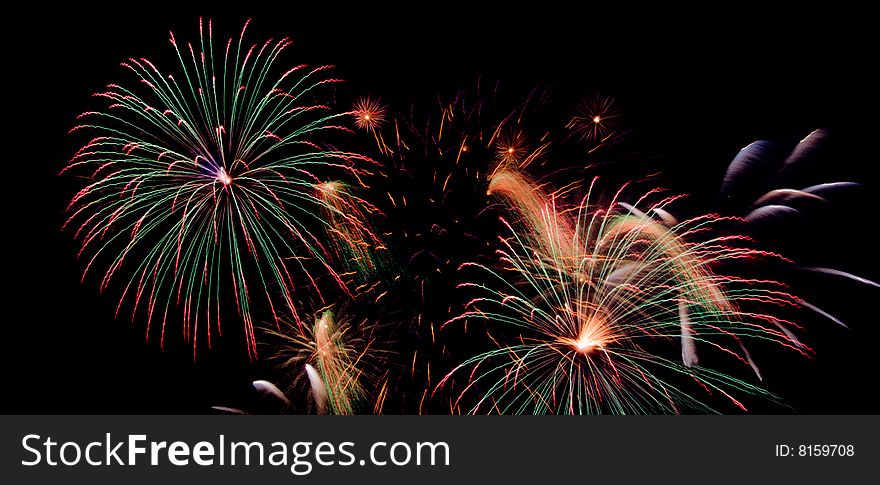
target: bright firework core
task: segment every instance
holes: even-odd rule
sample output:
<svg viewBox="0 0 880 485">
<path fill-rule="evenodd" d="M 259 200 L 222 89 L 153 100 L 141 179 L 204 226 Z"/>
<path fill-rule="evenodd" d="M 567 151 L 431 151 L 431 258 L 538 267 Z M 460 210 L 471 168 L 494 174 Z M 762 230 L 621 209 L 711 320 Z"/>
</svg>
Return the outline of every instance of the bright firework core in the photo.
<svg viewBox="0 0 880 485">
<path fill-rule="evenodd" d="M 323 194 L 334 194 L 339 190 L 340 186 L 339 182 L 335 181 L 330 181 L 319 184 L 316 189 Z"/>
<path fill-rule="evenodd" d="M 597 316 L 593 316 L 583 322 L 577 337 L 562 339 L 562 343 L 570 347 L 579 353 L 587 355 L 597 348 L 601 348 L 614 341 L 612 330 L 606 322 Z"/>
<path fill-rule="evenodd" d="M 387 108 L 382 105 L 380 101 L 366 97 L 360 99 L 355 105 L 352 113 L 355 117 L 355 123 L 360 128 L 368 131 L 372 131 L 379 127 L 386 119 Z"/>
<path fill-rule="evenodd" d="M 594 348 L 602 346 L 602 342 L 597 341 L 590 338 L 586 336 L 582 336 L 573 343 L 575 348 L 580 352 L 586 354 L 592 351 Z"/>
<path fill-rule="evenodd" d="M 224 167 L 221 167 L 217 172 L 216 176 L 216 180 L 220 182 L 225 186 L 229 186 L 232 182 L 232 178 L 226 171 Z"/>
</svg>

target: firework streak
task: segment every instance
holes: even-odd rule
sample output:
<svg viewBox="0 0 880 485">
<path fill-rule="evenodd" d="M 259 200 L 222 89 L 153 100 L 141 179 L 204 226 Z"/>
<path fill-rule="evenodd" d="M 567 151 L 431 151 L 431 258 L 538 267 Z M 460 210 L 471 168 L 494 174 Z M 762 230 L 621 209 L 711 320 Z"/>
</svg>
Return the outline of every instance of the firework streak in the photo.
<svg viewBox="0 0 880 485">
<path fill-rule="evenodd" d="M 375 277 L 381 266 L 388 266 L 387 247 L 369 224 L 370 216 L 379 213 L 377 208 L 365 200 L 354 195 L 351 188 L 341 181 L 333 181 L 317 185 L 317 197 L 324 203 L 323 212 L 326 219 L 329 223 L 327 228 L 329 237 L 336 249 L 339 263 L 347 267 L 350 272 L 345 275 L 356 278 L 358 282 L 366 282 Z"/>
<path fill-rule="evenodd" d="M 290 383 L 289 394 L 296 391 L 297 385 L 307 379 L 312 412 L 319 414 L 353 414 L 364 411 L 363 407 L 369 400 L 373 402 L 372 412 L 380 413 L 386 395 L 387 379 L 387 367 L 382 370 L 380 363 L 386 352 L 379 350 L 374 333 L 377 326 L 343 317 L 337 320 L 331 310 L 324 310 L 311 328 L 300 327 L 291 323 L 283 324 L 281 330 L 266 329 L 267 335 L 276 341 L 269 359 L 277 363 L 278 368 L 287 372 L 286 378 Z M 377 395 L 371 398 L 374 389 Z"/>
<path fill-rule="evenodd" d="M 317 99 L 326 86 L 340 81 L 326 76 L 329 66 L 281 68 L 281 56 L 292 42 L 288 39 L 245 45 L 245 27 L 238 38 L 215 45 L 210 21 L 201 23 L 198 44 L 180 44 L 172 34 L 170 40 L 180 64 L 176 71 L 163 71 L 148 60 L 132 58 L 122 64 L 137 82 L 110 85 L 95 96 L 106 103 L 101 110 L 86 112 L 72 131 L 94 133 L 63 171 L 84 177 L 88 184 L 71 199 L 66 227 L 72 227 L 81 243 L 80 255 L 89 255 L 83 277 L 104 267 L 100 285 L 103 292 L 114 280 L 124 287 L 116 313 L 127 299 L 133 303 L 132 314 L 146 313 L 148 339 L 152 322 L 161 322 L 163 343 L 167 320 L 175 313 L 182 319 L 184 336 L 193 341 L 194 353 L 200 332 L 209 338 L 220 330 L 221 302 L 234 300 L 251 355 L 256 353 L 252 309 L 256 299 L 267 305 L 275 319 L 282 310 L 296 316 L 294 294 L 298 286 L 318 287 L 311 274 L 318 270 L 343 284 L 329 263 L 324 245 L 317 235 L 334 229 L 322 214 L 339 211 L 338 205 L 322 196 L 318 187 L 326 181 L 358 176 L 363 156 L 328 148 L 317 140 L 323 135 L 346 129 L 335 124 L 337 118 L 351 113 L 336 113 Z"/>
<path fill-rule="evenodd" d="M 677 223 L 664 208 L 678 197 L 665 197 L 650 205 L 647 201 L 660 196 L 658 191 L 650 192 L 632 205 L 619 202 L 619 191 L 606 206 L 592 205 L 589 193 L 575 210 L 558 210 L 554 198 L 544 195 L 521 174 L 498 172 L 493 183 L 507 200 L 518 201 L 515 221 L 507 224 L 510 235 L 501 239 L 500 269 L 468 262 L 486 276 L 485 281 L 466 282 L 460 286 L 476 293 L 463 314 L 447 323 L 476 318 L 490 323 L 490 337 L 499 347 L 468 359 L 445 377 L 437 389 L 462 376 L 465 380 L 459 402 L 467 395 L 477 395 L 468 412 L 585 414 L 602 413 L 714 412 L 686 384 L 695 382 L 703 394 L 718 393 L 745 410 L 735 392 L 774 397 L 756 385 L 700 365 L 699 352 L 709 351 L 732 358 L 760 377 L 759 370 L 745 346 L 750 341 L 763 341 L 805 354 L 812 352 L 793 335 L 795 323 L 750 309 L 765 306 L 797 307 L 806 303 L 786 292 L 782 284 L 719 274 L 712 269 L 725 261 L 749 259 L 782 259 L 777 255 L 749 248 L 749 239 L 737 236 L 713 236 L 713 227 L 726 223 L 724 218 L 706 215 Z M 663 214 L 658 221 L 647 213 Z"/>
</svg>

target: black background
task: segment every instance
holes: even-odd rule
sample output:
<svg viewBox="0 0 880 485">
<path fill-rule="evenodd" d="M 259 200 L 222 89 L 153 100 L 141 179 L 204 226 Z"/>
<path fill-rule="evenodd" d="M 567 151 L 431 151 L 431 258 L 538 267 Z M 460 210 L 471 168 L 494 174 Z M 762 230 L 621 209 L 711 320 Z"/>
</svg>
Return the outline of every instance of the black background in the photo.
<svg viewBox="0 0 880 485">
<path fill-rule="evenodd" d="M 388 100 L 419 99 L 448 93 L 480 76 L 502 79 L 525 90 L 538 83 L 553 83 L 562 89 L 611 92 L 629 108 L 635 123 L 683 190 L 696 193 L 716 187 L 726 164 L 746 143 L 762 138 L 796 140 L 820 126 L 839 134 L 837 156 L 868 187 L 846 212 L 816 223 L 814 248 L 823 253 L 823 264 L 879 279 L 873 210 L 876 122 L 876 54 L 866 12 L 752 9 L 741 5 L 706 9 L 563 7 L 554 8 L 543 2 L 527 8 L 440 4 L 398 7 L 278 4 L 259 6 L 249 3 L 246 12 L 228 13 L 214 5 L 197 12 L 151 2 L 134 6 L 60 10 L 29 8 L 27 13 L 7 17 L 4 70 L 4 238 L 5 274 L 1 409 L 8 412 L 132 413 L 203 412 L 243 391 L 254 376 L 239 341 L 193 360 L 189 344 L 172 344 L 163 352 L 153 340 L 145 344 L 141 323 L 112 318 L 115 301 L 89 284 L 80 285 L 81 263 L 74 260 L 76 245 L 60 228 L 71 187 L 55 176 L 78 147 L 67 133 L 78 114 L 93 105 L 89 95 L 120 76 L 119 62 L 132 55 L 158 59 L 171 55 L 167 31 L 195 39 L 199 15 L 215 18 L 215 26 L 233 36 L 247 18 L 253 18 L 252 38 L 293 36 L 296 57 L 309 64 L 333 64 L 355 92 L 376 93 Z M 877 413 L 876 387 L 877 291 L 846 283 L 817 281 L 812 291 L 822 294 L 827 308 L 850 324 L 848 332 L 823 321 L 809 328 L 809 341 L 818 353 L 814 359 L 788 358 L 773 362 L 765 383 L 799 411 L 817 413 Z M 777 407 L 762 412 L 785 412 Z"/>
</svg>

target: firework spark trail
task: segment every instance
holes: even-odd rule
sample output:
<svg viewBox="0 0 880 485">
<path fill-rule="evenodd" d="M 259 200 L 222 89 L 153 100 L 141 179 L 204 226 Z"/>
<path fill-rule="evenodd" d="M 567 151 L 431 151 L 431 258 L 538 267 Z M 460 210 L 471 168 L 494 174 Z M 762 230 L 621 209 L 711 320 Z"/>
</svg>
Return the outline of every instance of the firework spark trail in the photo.
<svg viewBox="0 0 880 485">
<path fill-rule="evenodd" d="M 822 154 L 829 137 L 827 130 L 817 129 L 808 134 L 789 150 L 775 143 L 765 140 L 753 142 L 742 149 L 729 164 L 720 187 L 721 205 L 732 211 L 744 210 L 743 222 L 778 227 L 782 226 L 790 219 L 806 220 L 810 215 L 810 210 L 818 204 L 827 205 L 832 203 L 832 198 L 839 194 L 861 187 L 860 182 L 842 181 L 817 183 L 828 175 Z M 795 266 L 799 270 L 845 278 L 857 283 L 878 288 L 880 284 L 866 278 L 838 269 L 808 266 Z M 842 326 L 847 326 L 836 317 L 809 302 L 801 301 L 802 306 Z M 800 185 L 813 184 L 800 189 L 791 187 L 796 183 Z M 803 239 L 812 239 L 812 234 Z"/>
<path fill-rule="evenodd" d="M 852 280 L 864 285 L 880 288 L 880 284 L 876 282 L 863 277 L 839 270 L 831 268 L 813 267 L 799 267 L 799 269 L 806 271 L 836 276 Z"/>
<path fill-rule="evenodd" d="M 337 320 L 331 310 L 325 310 L 316 318 L 313 326 L 301 328 L 292 322 L 283 322 L 281 329 L 265 328 L 266 335 L 273 339 L 269 359 L 277 364 L 278 369 L 286 373 L 285 379 L 290 380 L 288 396 L 295 391 L 303 378 L 307 379 L 311 400 L 319 414 L 354 414 L 365 411 L 381 409 L 388 392 L 388 367 L 384 360 L 389 352 L 384 350 L 388 343 L 378 337 L 377 325 L 344 317 Z M 372 399 L 376 400 L 371 404 L 367 402 Z"/>
<path fill-rule="evenodd" d="M 341 284 L 340 278 L 326 260 L 327 251 L 314 232 L 328 223 L 318 216 L 329 206 L 316 195 L 315 186 L 323 179 L 359 175 L 358 164 L 371 161 L 361 155 L 320 148 L 320 135 L 347 129 L 333 123 L 340 115 L 316 100 L 324 86 L 340 80 L 325 76 L 329 66 L 281 68 L 281 56 L 292 42 L 286 38 L 248 46 L 244 39 L 247 22 L 238 37 L 215 47 L 211 22 L 201 23 L 198 44 L 179 43 L 172 33 L 171 42 L 180 63 L 176 71 L 161 70 L 147 59 L 133 58 L 121 64 L 135 76 L 136 83 L 112 84 L 95 96 L 107 102 L 103 109 L 84 113 L 71 131 L 95 133 L 61 172 L 84 176 L 89 182 L 71 199 L 66 227 L 72 227 L 81 243 L 80 256 L 89 255 L 83 276 L 106 264 L 100 287 L 103 292 L 113 280 L 126 281 L 116 313 L 127 299 L 133 301 L 132 316 L 145 311 L 149 339 L 151 322 L 161 321 L 163 345 L 166 323 L 175 311 L 182 317 L 184 337 L 193 341 L 194 354 L 202 332 L 210 345 L 212 334 L 221 332 L 222 302 L 232 299 L 243 322 L 249 354 L 256 354 L 252 312 L 255 297 L 267 304 L 275 319 L 280 311 L 296 315 L 294 295 L 300 285 L 316 285 L 308 267 L 315 265 Z"/>
<path fill-rule="evenodd" d="M 279 388 L 269 381 L 263 380 L 257 380 L 252 383 L 255 390 L 265 395 L 273 397 L 283 402 L 288 408 L 291 404 L 288 397 Z"/>
<path fill-rule="evenodd" d="M 748 280 L 714 273 L 713 265 L 724 260 L 774 258 L 773 254 L 742 247 L 745 238 L 710 235 L 713 227 L 725 220 L 716 216 L 702 216 L 667 226 L 644 215 L 660 210 L 674 198 L 668 198 L 645 210 L 617 211 L 619 192 L 606 207 L 591 207 L 589 194 L 579 205 L 572 232 L 548 230 L 544 241 L 536 241 L 534 227 L 507 224 L 510 237 L 501 238 L 500 260 L 505 268 L 498 270 L 474 262 L 464 265 L 478 268 L 488 279 L 484 282 L 466 282 L 460 286 L 476 293 L 463 314 L 447 323 L 471 319 L 485 320 L 509 338 L 496 349 L 474 356 L 445 376 L 434 392 L 460 373 L 470 376 L 458 400 L 479 391 L 469 412 L 530 413 L 637 413 L 680 412 L 684 409 L 713 412 L 713 407 L 683 387 L 679 381 L 695 381 L 702 389 L 726 396 L 735 406 L 746 409 L 732 394 L 739 392 L 774 398 L 770 393 L 739 378 L 698 365 L 697 346 L 732 358 L 761 376 L 744 343 L 761 340 L 808 355 L 812 351 L 792 336 L 792 322 L 739 308 L 757 302 L 795 307 L 805 304 L 776 282 Z M 549 202 L 543 209 L 543 225 L 550 226 L 570 215 Z M 679 358 L 666 357 L 663 349 L 679 341 Z M 561 234 L 570 234 L 572 241 L 560 241 Z"/>
<path fill-rule="evenodd" d="M 553 203 L 535 183 L 530 180 L 521 172 L 510 169 L 496 171 L 489 181 L 488 194 L 504 197 L 522 220 L 524 226 L 529 228 L 536 245 L 552 239 L 561 243 L 560 252 L 566 255 L 574 253 L 574 248 L 568 245 L 574 241 L 574 231 L 567 217 L 547 219 L 546 208 Z M 549 247 L 543 252 L 549 252 Z"/>
<path fill-rule="evenodd" d="M 838 191 L 860 187 L 859 183 L 843 181 L 822 183 L 799 189 L 789 185 L 804 177 L 804 172 L 820 165 L 820 155 L 828 138 L 827 130 L 817 129 L 806 136 L 783 158 L 785 151 L 779 144 L 764 140 L 756 141 L 741 149 L 729 164 L 720 187 L 721 204 L 729 209 L 747 208 L 749 212 L 746 218 L 754 222 L 771 221 L 784 216 L 799 215 L 796 204 L 808 201 L 828 203 L 827 197 Z M 780 188 L 772 185 L 784 184 Z"/>
<path fill-rule="evenodd" d="M 345 266 L 358 282 L 370 281 L 383 266 L 388 267 L 390 263 L 385 243 L 370 224 L 371 216 L 380 213 L 378 209 L 371 203 L 353 194 L 353 190 L 342 181 L 332 181 L 317 185 L 317 197 L 324 203 L 323 214 L 328 222 L 327 229 L 331 240 L 336 249 L 336 257 L 339 264 Z"/>
<path fill-rule="evenodd" d="M 315 346 L 315 358 L 324 381 L 328 397 L 331 409 L 337 414 L 353 414 L 356 400 L 361 399 L 363 392 L 359 385 L 359 373 L 354 367 L 358 356 L 351 356 L 351 350 L 345 347 L 344 336 L 346 330 L 338 331 L 334 324 L 332 312 L 326 311 L 316 323 L 313 335 Z"/>
<path fill-rule="evenodd" d="M 323 415 L 327 414 L 329 406 L 328 404 L 329 400 L 327 390 L 319 373 L 311 364 L 305 364 L 304 369 L 307 375 L 309 382 L 310 394 L 315 406 L 316 414 Z"/>
</svg>

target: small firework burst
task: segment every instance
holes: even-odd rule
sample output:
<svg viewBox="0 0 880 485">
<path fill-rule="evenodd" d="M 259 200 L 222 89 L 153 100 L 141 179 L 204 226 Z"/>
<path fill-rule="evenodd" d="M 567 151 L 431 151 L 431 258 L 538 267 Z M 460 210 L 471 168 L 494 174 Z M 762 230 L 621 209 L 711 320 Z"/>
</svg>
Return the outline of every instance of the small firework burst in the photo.
<svg viewBox="0 0 880 485">
<path fill-rule="evenodd" d="M 501 166 L 510 165 L 519 165 L 523 163 L 529 155 L 527 139 L 524 133 L 520 130 L 512 129 L 501 134 L 496 141 L 496 157 Z"/>
<path fill-rule="evenodd" d="M 374 99 L 367 96 L 360 98 L 355 104 L 350 114 L 354 117 L 356 126 L 360 129 L 369 132 L 373 137 L 380 151 L 384 155 L 392 155 L 392 150 L 385 142 L 380 130 L 386 120 L 387 112 L 387 107 L 381 103 L 380 99 Z"/>
<path fill-rule="evenodd" d="M 386 122 L 387 112 L 387 107 L 381 103 L 381 100 L 366 96 L 359 99 L 355 104 L 351 113 L 354 117 L 356 126 L 365 131 L 374 132 Z"/>
<path fill-rule="evenodd" d="M 583 100 L 566 126 L 579 140 L 594 145 L 600 145 L 615 135 L 618 127 L 620 114 L 614 98 L 597 94 Z"/>
</svg>

